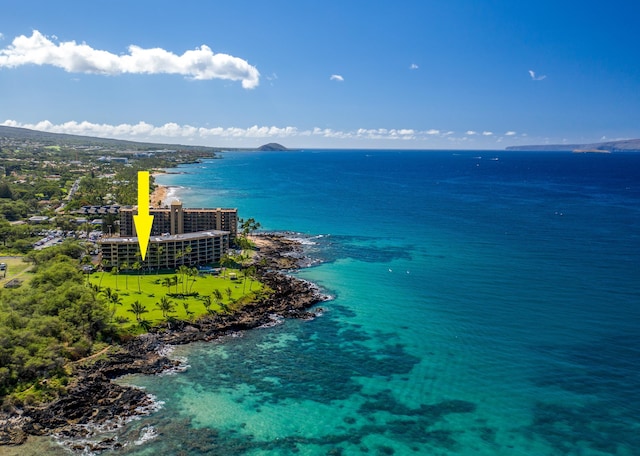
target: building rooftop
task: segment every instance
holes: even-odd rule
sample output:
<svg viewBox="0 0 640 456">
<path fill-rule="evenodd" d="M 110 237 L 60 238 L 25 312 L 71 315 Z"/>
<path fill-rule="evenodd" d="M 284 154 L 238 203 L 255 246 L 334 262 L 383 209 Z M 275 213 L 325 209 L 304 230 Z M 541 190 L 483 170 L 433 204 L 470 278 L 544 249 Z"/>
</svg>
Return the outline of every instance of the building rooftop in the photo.
<svg viewBox="0 0 640 456">
<path fill-rule="evenodd" d="M 231 234 L 227 231 L 210 230 L 206 231 L 203 231 L 172 235 L 163 235 L 159 236 L 153 235 L 149 238 L 151 242 L 162 242 L 199 239 L 205 237 L 213 237 Z M 125 237 L 103 237 L 97 242 L 106 243 L 119 243 L 123 244 L 134 243 L 138 243 L 138 237 Z"/>
</svg>

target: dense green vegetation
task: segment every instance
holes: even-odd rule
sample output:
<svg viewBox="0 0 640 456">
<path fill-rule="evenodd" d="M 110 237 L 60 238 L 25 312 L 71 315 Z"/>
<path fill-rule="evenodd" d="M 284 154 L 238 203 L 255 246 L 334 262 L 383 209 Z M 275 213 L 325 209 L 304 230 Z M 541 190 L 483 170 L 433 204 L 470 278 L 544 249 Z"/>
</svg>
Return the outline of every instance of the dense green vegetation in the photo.
<svg viewBox="0 0 640 456">
<path fill-rule="evenodd" d="M 55 395 L 66 380 L 68 373 L 65 369 L 66 362 L 81 358 L 89 354 L 97 341 L 111 340 L 113 335 L 108 308 L 92 289 L 87 287 L 78 266 L 82 248 L 75 243 L 68 242 L 32 255 L 33 269 L 29 286 L 16 289 L 0 289 L 0 396 L 16 393 L 12 399 L 37 400 Z M 42 378 L 53 381 L 41 382 Z"/>
</svg>

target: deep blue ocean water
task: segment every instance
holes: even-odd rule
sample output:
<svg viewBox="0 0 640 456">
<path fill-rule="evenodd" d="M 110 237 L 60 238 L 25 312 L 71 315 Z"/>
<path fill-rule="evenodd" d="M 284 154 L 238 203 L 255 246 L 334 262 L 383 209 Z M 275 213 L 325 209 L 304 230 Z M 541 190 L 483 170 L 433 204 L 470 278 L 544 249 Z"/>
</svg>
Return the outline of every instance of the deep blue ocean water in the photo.
<svg viewBox="0 0 640 456">
<path fill-rule="evenodd" d="M 237 207 L 241 218 L 255 217 L 265 229 L 298 231 L 307 241 L 309 254 L 324 261 L 297 274 L 320 285 L 336 299 L 323 304 L 325 314 L 312 321 L 288 321 L 276 327 L 255 330 L 221 342 L 178 347 L 173 355 L 187 358 L 190 369 L 177 375 L 125 378 L 125 382 L 141 386 L 165 403 L 159 412 L 130 424 L 119 438 L 128 445 L 116 454 L 255 455 L 638 455 L 640 449 L 640 154 L 594 154 L 495 152 L 318 151 L 223 154 L 222 158 L 185 166 L 157 179 L 162 184 L 179 187 L 176 194 L 190 207 Z"/>
</svg>

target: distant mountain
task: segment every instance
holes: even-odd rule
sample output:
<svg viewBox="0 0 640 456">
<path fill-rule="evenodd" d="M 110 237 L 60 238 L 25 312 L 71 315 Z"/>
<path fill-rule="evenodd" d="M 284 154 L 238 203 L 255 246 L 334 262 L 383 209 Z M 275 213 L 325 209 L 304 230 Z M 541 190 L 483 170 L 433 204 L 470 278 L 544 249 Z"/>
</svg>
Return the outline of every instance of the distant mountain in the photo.
<svg viewBox="0 0 640 456">
<path fill-rule="evenodd" d="M 141 142 L 104 138 L 46 132 L 22 128 L 4 126 L 0 126 L 0 143 L 14 141 L 27 141 L 39 144 L 45 146 L 50 146 L 55 145 L 73 147 L 95 147 L 113 150 L 144 150 L 165 149 L 209 151 L 214 152 L 223 150 L 222 148 L 200 146 L 171 144 Z M 226 147 L 224 150 L 230 150 Z"/>
<path fill-rule="evenodd" d="M 506 150 L 523 151 L 562 151 L 585 152 L 599 152 L 603 153 L 614 152 L 640 152 L 640 139 L 631 139 L 629 140 L 625 140 L 585 144 L 566 144 L 544 145 L 535 145 L 513 146 L 507 147 Z"/>
<path fill-rule="evenodd" d="M 288 150 L 286 147 L 280 144 L 276 143 L 269 143 L 259 147 L 257 150 L 260 151 L 284 151 Z"/>
</svg>

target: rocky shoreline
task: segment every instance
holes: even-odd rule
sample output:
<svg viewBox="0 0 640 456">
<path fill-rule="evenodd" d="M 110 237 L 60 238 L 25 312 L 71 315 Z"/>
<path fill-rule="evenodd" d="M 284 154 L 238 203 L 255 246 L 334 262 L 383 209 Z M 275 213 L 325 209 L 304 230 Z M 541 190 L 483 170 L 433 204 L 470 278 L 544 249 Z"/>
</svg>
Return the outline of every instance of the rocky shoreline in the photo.
<svg viewBox="0 0 640 456">
<path fill-rule="evenodd" d="M 263 283 L 275 291 L 261 301 L 248 304 L 232 314 L 206 317 L 193 322 L 174 322 L 171 327 L 161 328 L 114 347 L 102 356 L 90 362 L 79 362 L 74 367 L 75 381 L 64 396 L 43 406 L 25 406 L 20 409 L 0 412 L 0 445 L 18 445 L 24 443 L 29 435 L 56 435 L 68 441 L 84 441 L 71 449 L 81 451 L 98 451 L 117 448 L 122 444 L 110 438 L 91 442 L 88 449 L 86 441 L 96 429 L 149 413 L 155 406 L 154 398 L 140 389 L 116 384 L 113 380 L 125 374 L 158 374 L 171 369 L 179 369 L 181 363 L 166 356 L 168 346 L 201 341 L 211 341 L 240 331 L 272 325 L 274 321 L 283 318 L 309 319 L 316 316 L 308 310 L 313 306 L 327 299 L 314 284 L 286 275 L 284 271 L 297 268 L 302 258 L 300 244 L 284 235 L 273 234 L 254 237 L 258 249 L 255 259 Z"/>
</svg>

